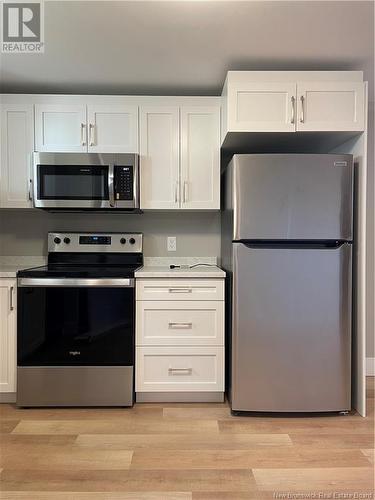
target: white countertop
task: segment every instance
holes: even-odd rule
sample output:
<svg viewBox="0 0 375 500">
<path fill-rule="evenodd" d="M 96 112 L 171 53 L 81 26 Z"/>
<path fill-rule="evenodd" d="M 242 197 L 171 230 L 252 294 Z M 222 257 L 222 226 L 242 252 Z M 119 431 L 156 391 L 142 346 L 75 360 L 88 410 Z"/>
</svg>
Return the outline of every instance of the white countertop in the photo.
<svg viewBox="0 0 375 500">
<path fill-rule="evenodd" d="M 25 256 L 13 257 L 5 256 L 0 258 L 0 278 L 15 278 L 18 271 L 21 270 L 44 265 L 45 261 L 45 257 Z"/>
<path fill-rule="evenodd" d="M 170 269 L 169 265 L 154 265 L 154 258 L 151 265 L 147 264 L 134 273 L 136 278 L 224 278 L 226 273 L 217 266 L 199 266 L 192 268 L 180 268 Z M 46 257 L 32 256 L 0 256 L 0 278 L 15 278 L 18 271 L 24 269 L 45 265 Z M 193 264 L 197 260 L 190 260 Z"/>
<path fill-rule="evenodd" d="M 150 266 L 146 265 L 135 272 L 135 277 L 138 278 L 224 278 L 226 275 L 225 271 L 216 266 L 199 266 L 192 268 L 176 268 L 172 269 L 168 266 Z"/>
</svg>

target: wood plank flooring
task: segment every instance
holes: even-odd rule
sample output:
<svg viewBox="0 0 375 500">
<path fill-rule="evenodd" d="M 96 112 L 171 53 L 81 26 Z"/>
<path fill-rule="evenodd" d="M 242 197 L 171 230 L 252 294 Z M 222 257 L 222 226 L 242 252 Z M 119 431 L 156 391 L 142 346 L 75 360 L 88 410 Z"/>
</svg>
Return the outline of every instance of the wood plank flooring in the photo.
<svg viewBox="0 0 375 500">
<path fill-rule="evenodd" d="M 320 498 L 374 498 L 374 378 L 368 378 L 367 392 L 369 413 L 365 419 L 354 413 L 347 416 L 328 415 L 296 417 L 272 417 L 268 416 L 232 417 L 227 404 L 140 404 L 131 409 L 17 409 L 14 405 L 0 404 L 0 499 L 51 500 L 257 500 L 278 498 L 276 494 L 299 494 L 298 498 L 309 498 L 312 493 L 326 495 Z"/>
</svg>

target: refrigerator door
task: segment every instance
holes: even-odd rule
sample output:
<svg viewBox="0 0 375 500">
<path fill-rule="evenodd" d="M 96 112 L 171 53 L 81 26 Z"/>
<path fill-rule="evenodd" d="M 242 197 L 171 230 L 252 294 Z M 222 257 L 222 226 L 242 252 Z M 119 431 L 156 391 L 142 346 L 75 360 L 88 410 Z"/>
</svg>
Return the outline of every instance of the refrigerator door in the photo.
<svg viewBox="0 0 375 500">
<path fill-rule="evenodd" d="M 329 239 L 352 240 L 353 182 L 353 159 L 351 155 L 274 154 L 270 155 L 255 154 L 253 155 L 235 155 L 229 168 L 233 168 L 233 191 L 234 229 L 233 240 L 260 239 L 285 239 L 306 240 L 317 239 L 322 240 Z"/>
<path fill-rule="evenodd" d="M 231 396 L 232 410 L 245 411 L 301 412 L 338 411 L 351 409 L 350 389 L 351 365 L 350 353 L 351 337 L 351 272 L 352 246 L 346 242 L 338 248 L 252 248 L 240 243 L 233 243 L 233 293 Z"/>
</svg>

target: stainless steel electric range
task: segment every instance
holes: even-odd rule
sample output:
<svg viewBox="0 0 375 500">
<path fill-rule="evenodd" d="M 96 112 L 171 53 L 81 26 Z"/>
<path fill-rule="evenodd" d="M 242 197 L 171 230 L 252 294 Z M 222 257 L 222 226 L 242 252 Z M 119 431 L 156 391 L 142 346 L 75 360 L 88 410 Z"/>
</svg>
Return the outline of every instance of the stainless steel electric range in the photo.
<svg viewBox="0 0 375 500">
<path fill-rule="evenodd" d="M 48 262 L 46 266 L 23 270 L 18 273 L 17 406 L 132 406 L 134 399 L 135 303 L 134 272 L 143 264 L 142 243 L 142 233 L 48 233 Z"/>
</svg>

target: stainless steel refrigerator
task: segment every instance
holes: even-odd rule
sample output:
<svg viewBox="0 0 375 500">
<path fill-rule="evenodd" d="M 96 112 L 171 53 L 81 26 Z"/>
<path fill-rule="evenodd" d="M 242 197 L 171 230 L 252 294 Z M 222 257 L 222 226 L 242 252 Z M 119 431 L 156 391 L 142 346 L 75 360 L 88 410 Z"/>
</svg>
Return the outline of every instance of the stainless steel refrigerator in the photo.
<svg viewBox="0 0 375 500">
<path fill-rule="evenodd" d="M 228 272 L 227 302 L 228 374 L 229 395 L 233 411 L 286 412 L 306 412 L 345 411 L 351 409 L 351 350 L 352 282 L 353 202 L 353 160 L 352 155 L 286 154 L 235 155 L 223 174 L 222 265 Z"/>
</svg>

